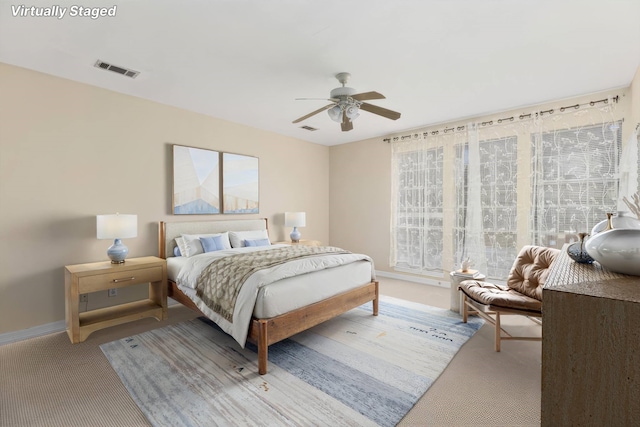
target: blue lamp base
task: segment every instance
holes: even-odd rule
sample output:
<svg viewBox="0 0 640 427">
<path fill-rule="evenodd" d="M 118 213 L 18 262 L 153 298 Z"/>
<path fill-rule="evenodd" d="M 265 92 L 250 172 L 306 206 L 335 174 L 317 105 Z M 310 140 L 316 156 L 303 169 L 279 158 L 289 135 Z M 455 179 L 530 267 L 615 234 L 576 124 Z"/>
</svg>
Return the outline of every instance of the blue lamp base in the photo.
<svg viewBox="0 0 640 427">
<path fill-rule="evenodd" d="M 113 245 L 108 248 L 107 255 L 111 259 L 111 263 L 116 264 L 124 263 L 129 251 L 127 247 L 121 242 L 121 240 L 116 238 Z"/>
<path fill-rule="evenodd" d="M 301 235 L 301 233 L 296 229 L 298 228 L 294 226 L 292 231 L 290 234 L 291 241 L 294 243 L 298 243 L 300 239 Z"/>
</svg>

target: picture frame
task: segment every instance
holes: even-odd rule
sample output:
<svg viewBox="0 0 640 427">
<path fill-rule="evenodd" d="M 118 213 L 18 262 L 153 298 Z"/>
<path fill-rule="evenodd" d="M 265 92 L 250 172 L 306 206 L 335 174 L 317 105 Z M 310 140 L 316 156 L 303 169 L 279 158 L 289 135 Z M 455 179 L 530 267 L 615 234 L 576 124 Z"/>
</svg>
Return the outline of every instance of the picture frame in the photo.
<svg viewBox="0 0 640 427">
<path fill-rule="evenodd" d="M 217 151 L 178 145 L 173 145 L 173 172 L 172 211 L 174 215 L 187 214 L 216 214 L 221 213 L 222 209 L 220 197 L 221 191 L 221 153 Z"/>
<path fill-rule="evenodd" d="M 173 162 L 172 214 L 177 215 L 245 214 L 259 213 L 259 162 L 257 157 L 234 153 L 228 153 L 219 151 L 173 144 Z"/>
<path fill-rule="evenodd" d="M 257 157 L 224 152 L 222 156 L 223 173 L 222 186 L 223 214 L 246 214 L 259 213 L 259 162 Z"/>
</svg>

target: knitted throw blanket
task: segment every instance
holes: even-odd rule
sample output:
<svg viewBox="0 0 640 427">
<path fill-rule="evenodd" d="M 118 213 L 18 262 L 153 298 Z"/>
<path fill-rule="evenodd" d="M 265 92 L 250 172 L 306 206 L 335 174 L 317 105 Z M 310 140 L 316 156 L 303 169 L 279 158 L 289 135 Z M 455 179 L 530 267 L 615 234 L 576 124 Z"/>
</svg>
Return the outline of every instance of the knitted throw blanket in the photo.
<svg viewBox="0 0 640 427">
<path fill-rule="evenodd" d="M 326 254 L 347 254 L 351 252 L 335 247 L 293 245 L 287 247 L 270 250 L 237 254 L 215 260 L 208 265 L 199 276 L 196 289 L 198 297 L 210 308 L 229 322 L 233 324 L 233 314 L 239 292 L 248 277 L 259 270 L 270 268 L 288 261 L 302 258 L 319 257 Z"/>
</svg>

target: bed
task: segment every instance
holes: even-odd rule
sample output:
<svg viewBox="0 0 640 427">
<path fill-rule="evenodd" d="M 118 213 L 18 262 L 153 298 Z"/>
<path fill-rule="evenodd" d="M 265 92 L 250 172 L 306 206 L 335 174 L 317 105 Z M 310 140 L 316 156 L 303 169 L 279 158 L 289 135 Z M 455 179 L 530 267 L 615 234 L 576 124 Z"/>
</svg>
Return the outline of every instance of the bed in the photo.
<svg viewBox="0 0 640 427">
<path fill-rule="evenodd" d="M 244 347 L 244 341 L 234 335 L 244 335 L 247 341 L 256 344 L 258 351 L 258 371 L 261 376 L 267 373 L 268 359 L 268 346 L 301 332 L 368 302 L 372 302 L 373 316 L 378 315 L 378 283 L 375 279 L 372 261 L 366 255 L 352 254 L 355 260 L 345 264 L 338 264 L 316 271 L 290 277 L 290 273 L 282 274 L 281 278 L 258 289 L 256 299 L 245 331 L 241 334 L 228 332 Z M 209 318 L 221 326 L 226 323 L 224 319 L 219 323 L 219 316 L 211 311 L 199 297 L 190 280 L 196 273 L 191 271 L 196 265 L 211 262 L 203 260 L 209 255 L 224 257 L 223 253 L 248 252 L 266 253 L 270 250 L 283 252 L 294 249 L 282 248 L 289 245 L 270 245 L 266 247 L 234 249 L 189 257 L 175 257 L 176 239 L 184 235 L 199 236 L 220 233 L 230 233 L 234 235 L 244 233 L 268 233 L 268 222 L 266 218 L 230 220 L 159 222 L 159 256 L 167 260 L 168 282 L 168 296 L 173 299 Z M 321 248 L 325 250 L 337 250 L 337 248 Z"/>
</svg>

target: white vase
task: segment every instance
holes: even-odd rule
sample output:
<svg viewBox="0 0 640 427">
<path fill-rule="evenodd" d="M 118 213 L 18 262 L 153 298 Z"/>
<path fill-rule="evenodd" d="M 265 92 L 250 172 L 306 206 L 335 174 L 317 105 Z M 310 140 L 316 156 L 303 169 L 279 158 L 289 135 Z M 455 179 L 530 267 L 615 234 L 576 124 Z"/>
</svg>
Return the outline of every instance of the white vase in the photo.
<svg viewBox="0 0 640 427">
<path fill-rule="evenodd" d="M 617 214 L 611 217 L 611 227 L 614 229 L 640 229 L 640 220 L 634 217 L 630 212 L 622 211 L 618 211 Z M 609 226 L 609 219 L 605 219 L 594 226 L 591 231 L 592 236 L 598 233 L 606 230 Z"/>
<path fill-rule="evenodd" d="M 589 255 L 606 268 L 614 272 L 625 274 L 640 276 L 640 228 L 630 229 L 614 229 L 603 231 L 591 236 L 586 243 L 586 249 Z"/>
</svg>

